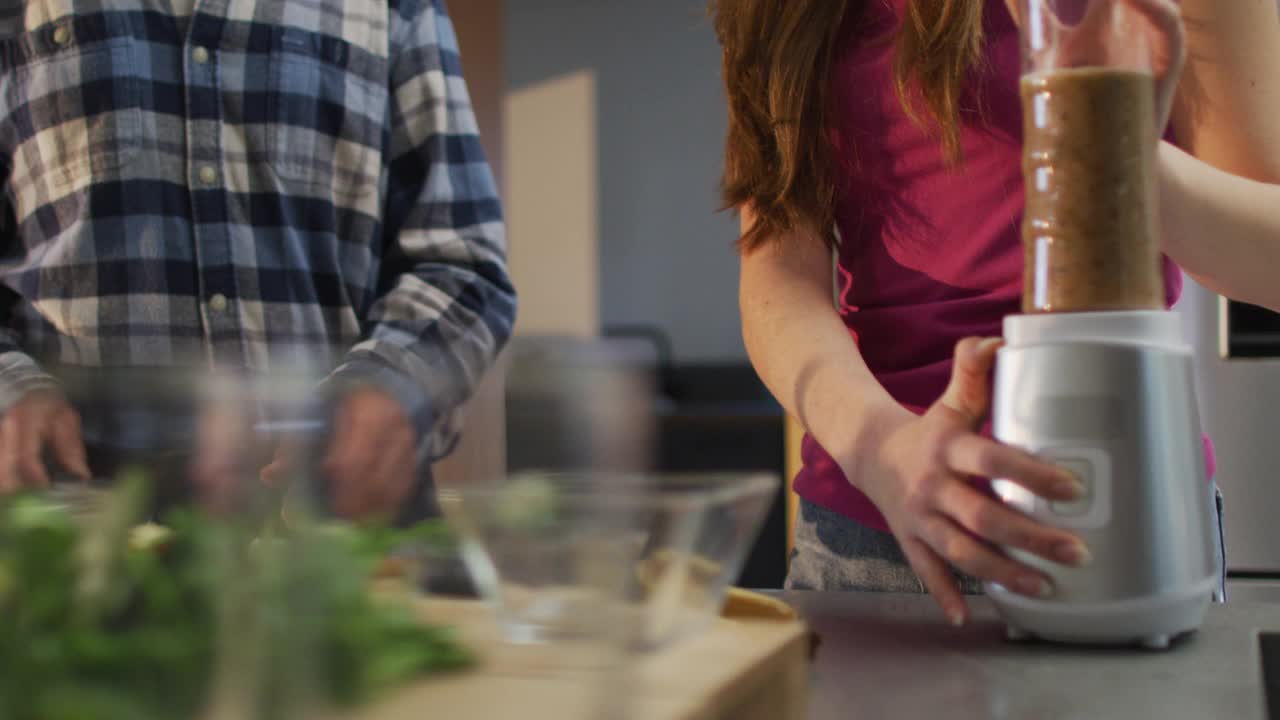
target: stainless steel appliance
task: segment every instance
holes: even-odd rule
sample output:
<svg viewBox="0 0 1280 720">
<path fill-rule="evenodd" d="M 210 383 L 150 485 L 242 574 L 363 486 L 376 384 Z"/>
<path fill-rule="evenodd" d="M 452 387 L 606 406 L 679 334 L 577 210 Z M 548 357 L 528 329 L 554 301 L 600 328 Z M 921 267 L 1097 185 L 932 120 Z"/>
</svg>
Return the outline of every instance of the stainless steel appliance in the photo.
<svg viewBox="0 0 1280 720">
<path fill-rule="evenodd" d="M 1009 480 L 997 480 L 993 486 L 1002 500 L 1049 525 L 1071 529 L 1090 547 L 1095 560 L 1084 568 L 1068 568 L 1013 549 L 1008 552 L 1018 560 L 1042 570 L 1053 582 L 1053 595 L 1039 600 L 1020 596 L 992 583 L 987 590 L 1014 636 L 1026 634 L 1063 642 L 1140 643 L 1155 648 L 1167 647 L 1171 639 L 1200 627 L 1218 580 L 1211 490 L 1207 479 L 1193 378 L 1191 349 L 1183 341 L 1179 315 L 1163 311 L 1013 315 L 1004 322 L 1005 341 L 997 366 L 993 413 L 994 435 L 1001 441 L 1032 452 L 1072 471 L 1088 489 L 1087 497 L 1075 502 L 1048 502 Z"/>
<path fill-rule="evenodd" d="M 1280 603 L 1280 431 L 1280 314 L 1228 301 L 1188 279 L 1183 296 L 1176 308 L 1183 322 L 1184 332 L 1193 348 L 1202 421 L 1215 447 L 1217 459 L 1217 481 L 1223 492 L 1228 576 L 1228 600 L 1260 600 Z"/>
</svg>

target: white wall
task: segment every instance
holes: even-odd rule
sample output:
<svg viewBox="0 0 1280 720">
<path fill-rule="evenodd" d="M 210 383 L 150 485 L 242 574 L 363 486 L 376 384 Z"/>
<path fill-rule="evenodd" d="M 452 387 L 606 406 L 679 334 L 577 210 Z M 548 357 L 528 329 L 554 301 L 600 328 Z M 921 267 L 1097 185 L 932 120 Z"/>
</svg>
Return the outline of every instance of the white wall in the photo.
<svg viewBox="0 0 1280 720">
<path fill-rule="evenodd" d="M 592 337 L 600 332 L 598 183 L 598 144 L 595 139 L 597 98 L 594 72 L 583 70 L 565 74 L 508 92 L 504 116 L 504 145 L 507 149 L 505 208 L 511 237 L 509 259 L 511 277 L 519 293 L 519 309 L 515 331 L 519 334 L 545 334 Z"/>
<path fill-rule="evenodd" d="M 604 325 L 641 324 L 660 326 L 671 336 L 679 362 L 744 360 L 737 310 L 737 269 L 732 244 L 738 233 L 734 216 L 714 213 L 726 120 L 719 74 L 719 53 L 703 0 L 516 0 L 507 4 L 507 68 L 512 93 L 585 69 L 595 74 L 597 99 L 598 212 L 600 320 Z M 539 238 L 521 238 L 513 224 L 511 245 L 537 243 Z M 547 167 L 546 182 L 555 185 L 558 168 Z"/>
</svg>

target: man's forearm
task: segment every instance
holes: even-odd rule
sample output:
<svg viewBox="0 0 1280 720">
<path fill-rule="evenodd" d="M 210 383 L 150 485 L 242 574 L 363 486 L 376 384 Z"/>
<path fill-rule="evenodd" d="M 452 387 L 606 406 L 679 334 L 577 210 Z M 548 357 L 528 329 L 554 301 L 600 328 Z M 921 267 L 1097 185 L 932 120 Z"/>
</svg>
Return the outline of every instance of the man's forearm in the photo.
<svg viewBox="0 0 1280 720">
<path fill-rule="evenodd" d="M 401 401 L 420 435 L 432 435 L 469 396 L 510 336 L 514 313 L 515 298 L 503 274 L 495 277 L 457 267 L 422 265 L 416 274 L 406 274 L 396 288 L 376 304 L 371 316 L 374 323 L 367 339 L 354 347 L 330 379 L 338 384 L 366 384 L 376 386 Z M 450 296 L 450 303 L 442 307 L 433 302 Z M 450 438 L 441 438 L 434 445 L 448 445 Z"/>
<path fill-rule="evenodd" d="M 505 227 L 496 185 L 483 150 L 460 65 L 457 39 L 441 3 L 401 4 L 394 16 L 389 155 L 392 161 L 383 220 L 386 233 L 382 272 L 385 291 L 363 318 L 367 332 L 330 379 L 340 383 L 374 384 L 400 400 L 421 434 L 447 441 L 440 427 L 469 396 L 511 334 L 517 301 L 506 266 Z"/>
<path fill-rule="evenodd" d="M 1208 289 L 1231 298 L 1280 311 L 1280 186 L 1254 181 L 1221 171 L 1167 143 L 1161 143 L 1159 158 L 1163 244 L 1166 253 L 1194 278 Z"/>
</svg>

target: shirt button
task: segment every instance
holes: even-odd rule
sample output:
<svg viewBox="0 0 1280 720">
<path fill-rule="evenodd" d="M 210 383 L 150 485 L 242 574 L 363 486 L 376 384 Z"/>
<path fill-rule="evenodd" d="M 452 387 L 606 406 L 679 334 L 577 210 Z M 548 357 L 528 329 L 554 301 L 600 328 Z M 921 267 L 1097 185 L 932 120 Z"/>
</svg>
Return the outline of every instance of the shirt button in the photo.
<svg viewBox="0 0 1280 720">
<path fill-rule="evenodd" d="M 228 304 L 228 300 L 225 295 L 218 293 L 213 295 L 209 298 L 208 305 L 210 310 L 216 313 L 224 312 L 227 308 Z"/>
<path fill-rule="evenodd" d="M 64 25 L 58 27 L 54 30 L 52 38 L 55 44 L 59 46 L 65 46 L 71 41 L 71 29 Z"/>
<path fill-rule="evenodd" d="M 210 53 L 208 49 L 202 46 L 194 48 L 193 55 L 193 60 L 198 64 L 206 64 L 210 59 Z"/>
<path fill-rule="evenodd" d="M 218 173 L 216 168 L 210 165 L 205 165 L 200 168 L 198 174 L 200 182 L 205 185 L 212 185 L 216 183 L 218 179 Z"/>
</svg>

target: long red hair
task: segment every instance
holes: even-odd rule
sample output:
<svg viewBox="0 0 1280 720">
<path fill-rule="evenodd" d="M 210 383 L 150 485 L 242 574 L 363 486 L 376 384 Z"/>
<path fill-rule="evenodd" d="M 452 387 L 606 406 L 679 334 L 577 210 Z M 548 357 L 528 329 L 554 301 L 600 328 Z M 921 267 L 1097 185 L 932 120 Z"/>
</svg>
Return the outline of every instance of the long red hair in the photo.
<svg viewBox="0 0 1280 720">
<path fill-rule="evenodd" d="M 832 68 L 839 44 L 847 37 L 857 38 L 857 21 L 867 3 L 882 0 L 712 0 L 715 29 L 723 49 L 723 76 L 730 111 L 722 192 L 725 208 L 751 207 L 755 220 L 740 239 L 740 248 L 747 251 L 797 230 L 832 241 L 836 192 L 835 168 L 832 163 L 830 89 Z M 983 0 L 909 0 L 905 17 L 895 42 L 894 81 L 907 114 L 936 131 L 949 159 L 959 161 L 959 106 L 966 78 L 980 58 L 983 42 Z"/>
</svg>

